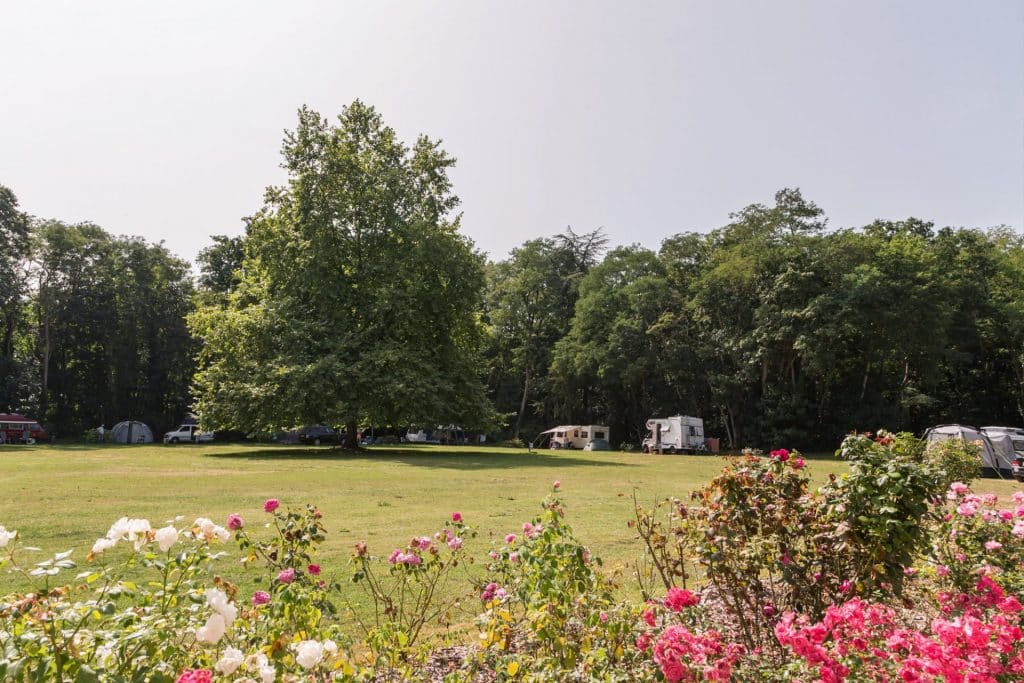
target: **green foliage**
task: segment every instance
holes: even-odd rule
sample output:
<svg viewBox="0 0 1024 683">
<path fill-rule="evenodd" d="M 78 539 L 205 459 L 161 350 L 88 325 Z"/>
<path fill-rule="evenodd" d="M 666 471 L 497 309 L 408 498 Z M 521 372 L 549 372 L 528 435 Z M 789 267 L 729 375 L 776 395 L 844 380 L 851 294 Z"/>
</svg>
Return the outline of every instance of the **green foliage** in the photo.
<svg viewBox="0 0 1024 683">
<path fill-rule="evenodd" d="M 844 440 L 837 454 L 849 462 L 851 471 L 832 481 L 823 490 L 824 501 L 822 515 L 830 527 L 840 572 L 855 581 L 856 592 L 868 595 L 901 595 L 904 579 L 904 570 L 912 565 L 914 556 L 930 542 L 931 503 L 939 498 L 944 491 L 945 473 L 935 467 L 941 463 L 925 461 L 923 442 L 908 433 L 890 434 L 881 430 L 874 440 L 863 434 L 852 434 Z"/>
<path fill-rule="evenodd" d="M 956 481 L 968 485 L 981 474 L 983 465 L 982 454 L 982 448 L 980 443 L 968 443 L 961 439 L 948 439 L 928 444 L 922 456 L 927 465 L 941 476 L 940 488 L 944 490 Z"/>
<path fill-rule="evenodd" d="M 411 148 L 401 143 L 375 110 L 357 101 L 343 110 L 335 126 L 308 108 L 300 111 L 297 129 L 287 134 L 282 151 L 289 185 L 268 190 L 264 208 L 249 220 L 240 282 L 226 305 L 204 305 L 189 319 L 192 330 L 203 342 L 196 381 L 197 410 L 212 427 L 264 432 L 315 422 L 346 426 L 351 446 L 358 424 L 458 423 L 468 427 L 486 424 L 490 416 L 476 359 L 481 339 L 476 321 L 483 284 L 482 260 L 458 231 L 459 220 L 448 174 L 455 161 L 436 142 L 421 136 Z"/>
</svg>

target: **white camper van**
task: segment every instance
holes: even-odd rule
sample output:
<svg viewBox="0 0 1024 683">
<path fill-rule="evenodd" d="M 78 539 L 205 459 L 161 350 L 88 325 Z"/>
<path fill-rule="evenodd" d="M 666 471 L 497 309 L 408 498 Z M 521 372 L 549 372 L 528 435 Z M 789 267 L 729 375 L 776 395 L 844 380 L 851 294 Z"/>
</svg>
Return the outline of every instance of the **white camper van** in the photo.
<svg viewBox="0 0 1024 683">
<path fill-rule="evenodd" d="M 703 420 L 699 418 L 687 416 L 675 416 L 661 419 L 651 419 L 646 422 L 647 434 L 642 443 L 643 453 L 662 452 L 677 453 L 675 452 L 690 453 L 704 452 L 706 449 Z"/>
<path fill-rule="evenodd" d="M 608 441 L 610 432 L 608 426 L 596 425 L 569 425 L 565 426 L 559 426 L 541 433 L 541 436 L 550 435 L 550 441 L 549 448 L 582 449 L 591 441 L 597 439 Z"/>
</svg>

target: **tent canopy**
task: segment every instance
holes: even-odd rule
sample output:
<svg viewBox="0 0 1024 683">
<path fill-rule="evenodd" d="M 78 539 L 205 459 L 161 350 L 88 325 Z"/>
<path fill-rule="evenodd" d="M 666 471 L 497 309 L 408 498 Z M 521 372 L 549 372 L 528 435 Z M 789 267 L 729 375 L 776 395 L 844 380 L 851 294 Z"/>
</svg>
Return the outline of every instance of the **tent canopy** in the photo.
<svg viewBox="0 0 1024 683">
<path fill-rule="evenodd" d="M 1008 436 L 987 436 L 974 427 L 963 425 L 941 425 L 928 430 L 925 434 L 925 438 L 929 444 L 936 443 L 951 439 L 960 439 L 967 443 L 980 443 L 982 450 L 982 461 L 983 467 L 998 470 L 1011 470 L 1013 462 L 1015 456 L 1012 441 Z"/>
<path fill-rule="evenodd" d="M 153 443 L 153 434 L 149 427 L 143 423 L 138 421 L 130 420 L 120 422 L 113 427 L 110 434 L 111 441 L 115 443 Z"/>
</svg>

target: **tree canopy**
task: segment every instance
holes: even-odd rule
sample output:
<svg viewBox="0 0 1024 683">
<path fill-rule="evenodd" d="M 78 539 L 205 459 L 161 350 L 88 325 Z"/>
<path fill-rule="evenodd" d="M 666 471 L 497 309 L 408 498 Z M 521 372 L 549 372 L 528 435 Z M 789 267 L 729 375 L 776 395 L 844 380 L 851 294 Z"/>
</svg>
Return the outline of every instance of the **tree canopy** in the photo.
<svg viewBox="0 0 1024 683">
<path fill-rule="evenodd" d="M 210 426 L 248 431 L 270 431 L 318 421 L 346 425 L 351 444 L 360 424 L 484 424 L 490 417 L 478 356 L 480 333 L 477 317 L 484 283 L 483 259 L 459 232 L 458 198 L 453 194 L 448 172 L 455 162 L 437 142 L 422 136 L 411 146 L 404 145 L 373 108 L 357 101 L 345 108 L 334 125 L 313 110 L 301 109 L 296 129 L 286 134 L 282 152 L 289 179 L 286 186 L 268 189 L 264 208 L 249 220 L 240 282 L 226 303 L 201 306 L 191 318 L 192 331 L 202 340 L 201 368 L 196 378 L 197 409 Z"/>
</svg>

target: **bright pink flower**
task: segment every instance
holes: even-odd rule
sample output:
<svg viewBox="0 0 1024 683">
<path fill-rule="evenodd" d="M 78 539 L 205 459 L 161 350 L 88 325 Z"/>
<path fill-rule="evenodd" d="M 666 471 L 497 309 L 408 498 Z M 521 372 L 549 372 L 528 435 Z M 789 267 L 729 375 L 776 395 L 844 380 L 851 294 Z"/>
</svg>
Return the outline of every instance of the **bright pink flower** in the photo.
<svg viewBox="0 0 1024 683">
<path fill-rule="evenodd" d="M 791 467 L 795 470 L 802 470 L 805 466 L 805 462 L 801 457 L 797 457 L 791 460 Z"/>
<path fill-rule="evenodd" d="M 252 597 L 252 603 L 254 607 L 257 606 L 269 603 L 271 598 L 268 592 L 261 591 L 256 591 Z"/>
<path fill-rule="evenodd" d="M 943 565 L 936 565 L 936 572 L 939 576 L 944 577 L 950 575 L 950 570 L 947 566 Z"/>
<path fill-rule="evenodd" d="M 272 498 L 266 500 L 263 507 L 264 511 L 270 513 L 274 511 L 279 508 L 279 503 L 278 499 Z"/>
<path fill-rule="evenodd" d="M 556 491 L 560 490 L 561 484 L 560 480 L 555 480 L 553 483 L 553 489 Z"/>
<path fill-rule="evenodd" d="M 195 670 L 186 668 L 176 680 L 176 683 L 210 683 L 212 680 L 212 672 L 208 670 L 202 669 Z"/>
<path fill-rule="evenodd" d="M 234 530 L 238 530 L 244 527 L 244 520 L 240 515 L 236 514 L 230 514 L 227 518 L 227 525 L 229 529 Z"/>
<path fill-rule="evenodd" d="M 599 618 L 602 623 L 603 623 L 607 622 L 609 618 L 607 613 L 605 611 L 601 611 L 599 614 Z"/>
<path fill-rule="evenodd" d="M 851 592 L 854 587 L 853 581 L 848 579 L 842 582 L 839 587 L 840 592 L 845 593 Z"/>
<path fill-rule="evenodd" d="M 461 523 L 463 518 L 462 517 L 462 513 L 457 511 L 452 513 L 452 521 L 456 523 Z"/>
<path fill-rule="evenodd" d="M 310 564 L 307 568 L 308 573 L 313 576 L 317 576 L 321 574 L 321 567 L 316 564 Z"/>
<path fill-rule="evenodd" d="M 697 605 L 700 600 L 699 596 L 688 590 L 675 587 L 670 587 L 664 600 L 665 607 L 675 612 L 679 612 L 683 609 Z"/>
<path fill-rule="evenodd" d="M 457 537 L 454 537 L 447 542 L 448 547 L 453 551 L 458 551 L 461 547 L 463 542 L 461 538 Z"/>
<path fill-rule="evenodd" d="M 401 550 L 396 548 L 389 556 L 387 561 L 392 564 L 394 564 L 397 562 L 397 558 L 402 554 Z"/>
<path fill-rule="evenodd" d="M 511 544 L 515 542 L 516 538 L 517 537 L 513 534 L 508 534 L 505 538 L 505 543 L 507 544 Z"/>
<path fill-rule="evenodd" d="M 422 564 L 422 558 L 415 553 L 404 553 L 398 557 L 398 563 L 408 565 L 418 565 Z"/>
<path fill-rule="evenodd" d="M 997 550 L 1002 548 L 1003 544 L 997 541 L 993 540 L 988 540 L 984 545 L 985 549 L 991 551 Z"/>
<path fill-rule="evenodd" d="M 770 452 L 771 457 L 776 459 L 782 462 L 786 462 L 788 459 L 789 461 L 790 453 L 787 449 L 777 449 Z"/>
<path fill-rule="evenodd" d="M 512 552 L 509 556 L 509 561 L 513 563 L 514 563 L 518 562 L 519 558 L 519 556 L 518 552 Z"/>
<path fill-rule="evenodd" d="M 296 576 L 296 572 L 294 568 L 288 568 L 281 571 L 277 577 L 279 582 L 285 584 L 290 584 L 295 580 Z"/>
<path fill-rule="evenodd" d="M 655 627 L 655 617 L 653 609 L 647 609 L 641 615 L 643 620 L 651 627 Z"/>
</svg>

